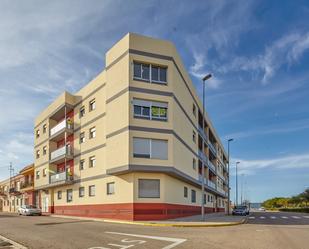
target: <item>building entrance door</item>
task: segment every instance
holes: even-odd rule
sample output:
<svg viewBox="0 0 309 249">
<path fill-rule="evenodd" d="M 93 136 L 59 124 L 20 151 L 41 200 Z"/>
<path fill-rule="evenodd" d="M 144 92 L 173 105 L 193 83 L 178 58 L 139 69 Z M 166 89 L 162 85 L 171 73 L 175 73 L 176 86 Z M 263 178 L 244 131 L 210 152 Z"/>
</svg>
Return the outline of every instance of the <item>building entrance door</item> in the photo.
<svg viewBox="0 0 309 249">
<path fill-rule="evenodd" d="M 44 197 L 43 199 L 42 206 L 42 212 L 48 212 L 49 210 L 48 209 L 49 205 L 49 201 L 48 197 Z"/>
</svg>

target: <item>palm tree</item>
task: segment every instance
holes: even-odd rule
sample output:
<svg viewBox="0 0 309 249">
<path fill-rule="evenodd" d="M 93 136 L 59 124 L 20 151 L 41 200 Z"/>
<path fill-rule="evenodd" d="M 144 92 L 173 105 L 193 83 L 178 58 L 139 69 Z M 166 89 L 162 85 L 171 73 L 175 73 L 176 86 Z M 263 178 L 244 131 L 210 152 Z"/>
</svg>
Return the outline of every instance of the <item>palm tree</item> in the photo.
<svg viewBox="0 0 309 249">
<path fill-rule="evenodd" d="M 300 194 L 300 196 L 303 200 L 305 202 L 306 208 L 308 206 L 309 198 L 309 188 L 307 188 L 304 192 Z"/>
</svg>

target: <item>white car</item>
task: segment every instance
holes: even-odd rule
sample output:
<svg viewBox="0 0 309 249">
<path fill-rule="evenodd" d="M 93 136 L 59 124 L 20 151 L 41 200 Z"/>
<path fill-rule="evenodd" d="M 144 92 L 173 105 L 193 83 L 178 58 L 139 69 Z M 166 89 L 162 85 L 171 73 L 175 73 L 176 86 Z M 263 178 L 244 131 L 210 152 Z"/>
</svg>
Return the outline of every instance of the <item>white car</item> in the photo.
<svg viewBox="0 0 309 249">
<path fill-rule="evenodd" d="M 257 210 L 261 211 L 265 211 L 267 210 L 263 207 L 261 207 Z"/>
<path fill-rule="evenodd" d="M 24 205 L 22 206 L 18 209 L 19 216 L 20 215 L 40 215 L 42 214 L 41 209 L 40 209 L 33 205 Z"/>
</svg>

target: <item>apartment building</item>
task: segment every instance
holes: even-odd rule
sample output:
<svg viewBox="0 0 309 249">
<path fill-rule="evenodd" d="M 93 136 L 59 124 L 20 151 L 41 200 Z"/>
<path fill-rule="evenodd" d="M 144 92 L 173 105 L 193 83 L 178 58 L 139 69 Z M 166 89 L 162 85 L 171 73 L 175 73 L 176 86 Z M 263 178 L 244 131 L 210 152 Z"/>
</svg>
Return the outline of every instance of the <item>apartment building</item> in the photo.
<svg viewBox="0 0 309 249">
<path fill-rule="evenodd" d="M 33 177 L 34 173 L 34 163 L 25 167 L 20 171 L 18 175 L 12 177 L 1 182 L 0 183 L 0 211 L 7 212 L 17 212 L 21 205 L 30 205 L 35 203 L 34 185 L 34 181 Z"/>
<path fill-rule="evenodd" d="M 136 220 L 164 219 L 199 214 L 201 209 L 201 184 L 204 180 L 206 193 L 204 200 L 206 212 L 223 212 L 227 204 L 227 156 L 222 145 L 208 116 L 203 121 L 202 106 L 195 89 L 174 46 L 171 42 L 129 33 L 119 41 L 106 53 L 105 68 L 99 75 L 76 93 L 64 92 L 36 117 L 34 128 L 34 155 L 35 161 L 34 166 L 36 198 L 37 204 L 45 212 L 56 214 Z M 205 175 L 202 177 L 202 167 L 205 167 Z"/>
</svg>

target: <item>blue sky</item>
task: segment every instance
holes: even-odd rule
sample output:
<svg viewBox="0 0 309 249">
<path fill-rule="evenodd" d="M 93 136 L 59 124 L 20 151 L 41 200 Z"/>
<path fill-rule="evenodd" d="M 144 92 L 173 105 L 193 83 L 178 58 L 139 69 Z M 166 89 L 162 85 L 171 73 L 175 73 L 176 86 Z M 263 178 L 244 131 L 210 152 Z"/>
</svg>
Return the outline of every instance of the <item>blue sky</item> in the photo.
<svg viewBox="0 0 309 249">
<path fill-rule="evenodd" d="M 236 161 L 240 161 L 239 169 L 244 188 L 244 195 L 252 201 L 261 201 L 272 196 L 287 196 L 299 193 L 309 185 L 309 5 L 307 1 L 219 1 L 47 1 L 24 1 L 0 1 L 0 101 L 2 116 L 0 120 L 0 179 L 8 177 L 8 163 L 12 161 L 16 171 L 33 161 L 33 121 L 35 116 L 57 96 L 66 89 L 74 93 L 100 72 L 104 67 L 105 52 L 127 32 L 133 32 L 169 40 L 174 42 L 198 91 L 201 95 L 200 77 L 210 71 L 214 76 L 207 84 L 206 108 L 224 144 L 232 136 L 235 140 L 231 147 L 232 188 L 234 185 L 234 166 Z"/>
</svg>

